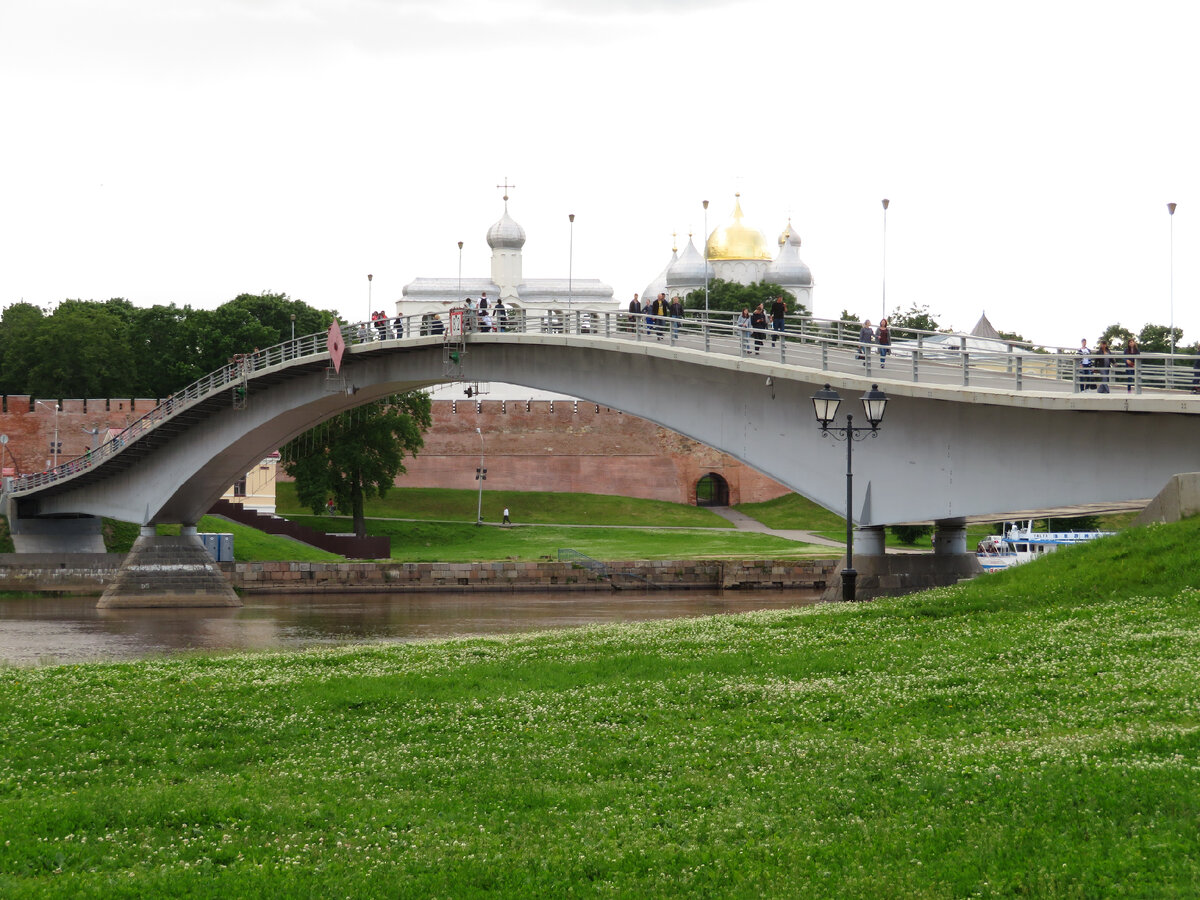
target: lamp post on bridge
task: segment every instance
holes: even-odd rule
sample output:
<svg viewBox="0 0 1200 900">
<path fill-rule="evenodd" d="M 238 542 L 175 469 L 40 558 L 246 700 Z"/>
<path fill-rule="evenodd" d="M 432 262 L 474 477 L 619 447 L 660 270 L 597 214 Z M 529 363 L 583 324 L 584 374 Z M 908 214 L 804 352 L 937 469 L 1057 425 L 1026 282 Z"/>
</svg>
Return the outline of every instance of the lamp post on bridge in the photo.
<svg viewBox="0 0 1200 900">
<path fill-rule="evenodd" d="M 1173 217 L 1177 207 L 1176 202 L 1168 202 L 1167 207 L 1169 213 L 1170 227 L 1169 287 L 1170 309 L 1170 323 L 1169 327 L 1170 345 L 1170 353 L 1174 357 L 1175 349 L 1175 345 L 1173 305 Z"/>
<path fill-rule="evenodd" d="M 704 274 L 705 280 L 704 284 L 705 296 L 705 325 L 707 326 L 709 315 L 709 260 L 707 220 L 707 212 L 709 205 L 709 200 L 703 200 L 702 204 L 704 212 L 704 230 L 703 235 L 704 249 Z"/>
<path fill-rule="evenodd" d="M 373 313 L 372 290 L 373 274 L 367 274 L 368 286 L 368 301 L 369 311 L 365 321 L 368 323 L 368 327 L 370 327 L 371 319 Z"/>
<path fill-rule="evenodd" d="M 462 261 L 463 241 L 457 241 L 459 254 L 458 261 L 458 286 L 456 302 L 461 302 L 462 296 L 462 289 L 461 285 L 462 277 Z"/>
<path fill-rule="evenodd" d="M 575 219 L 575 214 L 571 213 L 569 216 L 570 229 L 569 248 L 568 290 L 568 313 L 573 307 L 573 227 Z"/>
<path fill-rule="evenodd" d="M 842 601 L 854 602 L 856 598 L 857 571 L 853 567 L 853 523 L 852 506 L 853 502 L 852 447 L 854 442 L 878 435 L 878 427 L 884 415 L 888 398 L 875 384 L 862 398 L 865 412 L 869 426 L 852 426 L 853 416 L 848 414 L 845 426 L 830 427 L 841 401 L 840 395 L 827 384 L 813 396 L 814 411 L 823 436 L 831 436 L 836 440 L 844 440 L 847 446 L 846 503 L 846 566 L 842 571 Z"/>
<path fill-rule="evenodd" d="M 886 272 L 887 250 L 887 233 L 886 229 L 887 217 L 887 211 L 890 204 L 889 199 L 884 198 L 882 201 L 883 215 L 883 246 L 882 269 L 882 308 L 881 319 L 886 319 L 887 315 L 886 306 Z"/>
</svg>

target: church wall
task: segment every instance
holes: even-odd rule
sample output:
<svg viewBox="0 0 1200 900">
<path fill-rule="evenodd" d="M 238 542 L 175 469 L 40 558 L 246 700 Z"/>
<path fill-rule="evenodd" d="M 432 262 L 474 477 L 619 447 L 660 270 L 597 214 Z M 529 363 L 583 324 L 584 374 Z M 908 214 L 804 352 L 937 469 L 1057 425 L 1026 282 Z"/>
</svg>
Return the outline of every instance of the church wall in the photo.
<svg viewBox="0 0 1200 900">
<path fill-rule="evenodd" d="M 715 277 L 745 285 L 751 284 L 762 280 L 770 261 L 760 260 L 712 260 Z"/>
</svg>

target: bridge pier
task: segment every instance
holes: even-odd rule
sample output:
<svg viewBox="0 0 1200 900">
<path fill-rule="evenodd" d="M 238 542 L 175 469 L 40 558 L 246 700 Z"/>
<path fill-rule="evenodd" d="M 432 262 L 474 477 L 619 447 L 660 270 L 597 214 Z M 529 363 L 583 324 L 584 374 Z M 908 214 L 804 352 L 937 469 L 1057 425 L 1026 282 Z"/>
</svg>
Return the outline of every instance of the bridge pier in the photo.
<svg viewBox="0 0 1200 900">
<path fill-rule="evenodd" d="M 855 529 L 854 546 L 855 561 L 856 567 L 861 556 L 882 556 L 887 552 L 885 543 L 886 531 L 884 526 L 860 526 Z"/>
<path fill-rule="evenodd" d="M 967 527 L 965 518 L 950 518 L 936 521 L 933 539 L 933 550 L 935 555 L 940 556 L 967 554 L 966 535 Z"/>
<path fill-rule="evenodd" d="M 856 595 L 859 600 L 868 600 L 880 597 L 899 596 L 935 587 L 952 585 L 965 578 L 971 578 L 982 571 L 976 556 L 966 551 L 966 519 L 948 519 L 935 522 L 933 553 L 901 553 L 885 554 L 885 526 L 866 526 L 856 530 L 854 564 L 858 574 Z M 835 602 L 841 599 L 842 587 L 839 579 L 828 586 L 822 596 L 822 601 Z M 840 571 L 845 565 L 844 556 L 833 571 Z"/>
<path fill-rule="evenodd" d="M 233 607 L 243 605 L 216 563 L 200 541 L 195 525 L 184 525 L 179 536 L 157 536 L 155 526 L 142 526 L 140 534 L 114 580 L 103 593 L 96 607 L 103 609 L 163 607 Z"/>
</svg>

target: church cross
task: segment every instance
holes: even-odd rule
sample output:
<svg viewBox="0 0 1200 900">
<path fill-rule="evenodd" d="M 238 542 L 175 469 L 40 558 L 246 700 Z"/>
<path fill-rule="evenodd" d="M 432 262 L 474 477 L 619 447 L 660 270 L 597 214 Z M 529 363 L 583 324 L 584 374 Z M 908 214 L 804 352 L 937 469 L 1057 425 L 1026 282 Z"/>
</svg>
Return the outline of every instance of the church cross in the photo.
<svg viewBox="0 0 1200 900">
<path fill-rule="evenodd" d="M 503 189 L 504 191 L 503 199 L 505 203 L 505 209 L 507 212 L 508 191 L 512 188 L 516 188 L 515 184 L 510 185 L 507 181 L 507 175 L 504 179 L 504 184 L 495 186 L 498 189 Z"/>
</svg>

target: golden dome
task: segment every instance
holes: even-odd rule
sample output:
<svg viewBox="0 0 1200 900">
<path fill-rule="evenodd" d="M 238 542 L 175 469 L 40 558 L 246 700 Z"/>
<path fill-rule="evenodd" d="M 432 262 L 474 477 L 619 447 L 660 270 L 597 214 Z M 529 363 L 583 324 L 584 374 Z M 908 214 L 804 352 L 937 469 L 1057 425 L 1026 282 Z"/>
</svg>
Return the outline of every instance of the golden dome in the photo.
<svg viewBox="0 0 1200 900">
<path fill-rule="evenodd" d="M 712 260 L 769 260 L 773 258 L 764 235 L 757 230 L 743 223 L 743 214 L 740 204 L 740 194 L 735 194 L 735 206 L 731 222 L 712 231 L 707 240 L 707 259 Z"/>
</svg>

